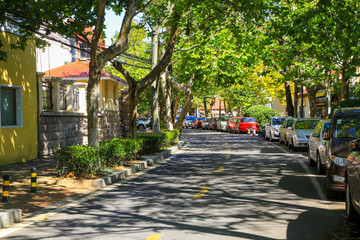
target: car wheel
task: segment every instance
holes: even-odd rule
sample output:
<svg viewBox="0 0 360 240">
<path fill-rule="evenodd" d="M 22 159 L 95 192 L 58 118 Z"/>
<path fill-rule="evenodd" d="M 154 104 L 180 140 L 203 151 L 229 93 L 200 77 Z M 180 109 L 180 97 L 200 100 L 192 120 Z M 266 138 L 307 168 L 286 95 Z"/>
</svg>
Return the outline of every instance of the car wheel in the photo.
<svg viewBox="0 0 360 240">
<path fill-rule="evenodd" d="M 311 166 L 315 166 L 315 164 L 313 160 L 310 155 L 310 153 L 308 153 L 308 165 Z"/>
<path fill-rule="evenodd" d="M 359 216 L 352 203 L 351 198 L 349 186 L 348 182 L 346 182 L 345 196 L 346 210 L 346 214 L 349 221 L 351 221 L 358 220 Z"/>
<path fill-rule="evenodd" d="M 288 142 L 288 147 L 290 150 L 293 146 L 292 143 L 292 139 L 291 138 Z"/>
<path fill-rule="evenodd" d="M 284 144 L 286 146 L 288 146 L 288 142 L 286 137 L 285 139 Z"/>
<path fill-rule="evenodd" d="M 317 168 L 318 174 L 324 174 L 325 172 L 324 168 L 321 162 L 320 156 L 321 155 L 317 154 L 317 163 L 316 161 L 317 165 Z"/>
<path fill-rule="evenodd" d="M 145 126 L 141 124 L 138 126 L 138 128 L 141 132 L 142 131 L 145 129 Z"/>
<path fill-rule="evenodd" d="M 272 142 L 273 142 L 273 140 L 271 132 L 270 133 L 269 141 Z"/>
</svg>

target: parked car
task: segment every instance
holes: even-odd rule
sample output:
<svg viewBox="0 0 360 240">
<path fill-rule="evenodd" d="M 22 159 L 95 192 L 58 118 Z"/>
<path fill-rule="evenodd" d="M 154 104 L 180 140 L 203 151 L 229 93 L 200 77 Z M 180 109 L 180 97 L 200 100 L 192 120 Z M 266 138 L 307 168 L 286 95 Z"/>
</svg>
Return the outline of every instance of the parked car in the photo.
<svg viewBox="0 0 360 240">
<path fill-rule="evenodd" d="M 326 146 L 326 173 L 327 191 L 327 195 L 330 199 L 336 197 L 337 193 L 345 191 L 345 173 L 348 157 L 352 151 L 349 142 L 356 139 L 360 138 L 360 108 L 345 108 L 341 109 L 335 109 L 331 122 L 329 132 L 324 135 L 324 140 L 329 140 Z"/>
<path fill-rule="evenodd" d="M 209 122 L 209 129 L 213 130 L 217 130 L 217 122 L 218 118 L 216 117 L 214 118 L 212 118 Z"/>
<path fill-rule="evenodd" d="M 226 131 L 226 126 L 227 122 L 230 117 L 231 116 L 223 116 L 219 117 L 219 118 L 217 122 L 217 131 Z"/>
<path fill-rule="evenodd" d="M 238 123 L 240 121 L 241 117 L 230 117 L 227 122 L 226 127 L 226 131 L 229 132 L 235 132 L 234 128 L 235 128 L 236 123 Z"/>
<path fill-rule="evenodd" d="M 204 118 L 202 117 L 197 117 L 199 118 L 195 118 L 192 122 L 191 124 L 191 128 L 196 129 L 201 128 L 201 124 Z"/>
<path fill-rule="evenodd" d="M 269 139 L 272 143 L 273 140 L 279 140 L 280 134 L 279 130 L 281 125 L 284 121 L 284 120 L 288 118 L 293 118 L 291 117 L 273 117 L 269 120 L 271 121 L 265 125 L 265 139 Z"/>
<path fill-rule="evenodd" d="M 242 117 L 239 122 L 235 125 L 235 130 L 237 133 L 246 132 L 247 132 L 249 129 L 251 133 L 259 131 L 258 130 L 258 128 L 257 123 L 255 119 L 251 117 Z"/>
<path fill-rule="evenodd" d="M 150 120 L 151 119 L 145 118 L 138 118 L 136 119 L 137 123 L 137 129 L 141 131 L 147 130 L 146 129 L 148 126 L 149 128 Z"/>
<path fill-rule="evenodd" d="M 209 118 L 205 118 L 202 122 L 201 124 L 201 128 L 204 129 L 208 129 L 210 119 Z"/>
<path fill-rule="evenodd" d="M 193 116 L 186 116 L 185 120 L 183 122 L 183 128 L 191 128 L 192 126 L 192 121 L 197 117 Z"/>
<path fill-rule="evenodd" d="M 284 143 L 287 147 L 288 145 L 288 128 L 292 125 L 295 120 L 294 118 L 288 118 L 287 120 L 286 118 L 280 127 L 279 132 L 279 139 L 280 143 Z"/>
<path fill-rule="evenodd" d="M 323 174 L 325 171 L 325 167 L 326 161 L 325 157 L 326 141 L 323 137 L 325 132 L 328 132 L 330 127 L 330 119 L 326 119 L 324 120 L 320 120 L 318 124 L 316 126 L 313 132 L 310 136 L 309 141 L 309 146 L 308 159 L 309 165 L 313 166 L 317 165 L 317 170 L 319 174 Z"/>
<path fill-rule="evenodd" d="M 301 147 L 305 148 L 309 147 L 308 146 L 310 135 L 313 131 L 320 120 L 321 119 L 311 119 L 299 118 L 294 121 L 292 125 L 288 129 L 288 147 L 293 149 L 293 151 L 297 151 L 297 149 Z"/>
<path fill-rule="evenodd" d="M 351 141 L 350 146 L 353 151 L 347 158 L 347 165 L 345 175 L 345 194 L 346 212 L 347 218 L 351 221 L 360 219 L 360 200 L 359 195 L 360 197 L 360 139 Z"/>
<path fill-rule="evenodd" d="M 265 126 L 262 126 L 258 127 L 258 135 L 264 139 L 265 139 Z"/>
</svg>

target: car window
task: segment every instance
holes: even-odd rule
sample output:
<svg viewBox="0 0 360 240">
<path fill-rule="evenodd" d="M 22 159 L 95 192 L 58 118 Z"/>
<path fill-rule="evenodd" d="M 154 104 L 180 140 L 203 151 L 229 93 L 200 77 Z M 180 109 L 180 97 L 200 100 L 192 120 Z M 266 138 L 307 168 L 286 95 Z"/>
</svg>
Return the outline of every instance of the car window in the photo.
<svg viewBox="0 0 360 240">
<path fill-rule="evenodd" d="M 346 116 L 344 117 L 340 117 L 336 119 L 335 118 L 334 137 L 335 139 L 344 138 L 352 138 L 350 139 L 360 138 L 360 116 Z"/>
<path fill-rule="evenodd" d="M 228 116 L 222 116 L 220 120 L 221 121 L 228 121 L 230 117 Z"/>
<path fill-rule="evenodd" d="M 230 122 L 235 123 L 237 122 L 238 118 L 230 118 Z"/>
<path fill-rule="evenodd" d="M 272 125 L 280 125 L 284 122 L 285 118 L 273 118 L 272 121 Z"/>
<path fill-rule="evenodd" d="M 317 124 L 320 120 L 305 120 L 299 119 L 301 120 L 296 121 L 295 128 L 296 129 L 314 129 Z"/>
<path fill-rule="evenodd" d="M 243 118 L 242 117 L 241 122 L 255 122 L 257 121 L 253 118 Z"/>
<path fill-rule="evenodd" d="M 330 122 L 326 122 L 323 127 L 323 129 L 321 134 L 322 136 L 325 132 L 329 132 L 330 126 Z"/>
<path fill-rule="evenodd" d="M 316 133 L 320 134 L 320 133 L 323 123 L 321 120 L 316 126 L 313 132 Z"/>
<path fill-rule="evenodd" d="M 288 121 L 288 119 L 285 119 L 281 126 L 281 128 L 285 128 Z"/>
<path fill-rule="evenodd" d="M 293 119 L 289 119 L 287 122 L 287 124 L 286 128 L 292 126 L 292 125 L 294 121 Z"/>
</svg>

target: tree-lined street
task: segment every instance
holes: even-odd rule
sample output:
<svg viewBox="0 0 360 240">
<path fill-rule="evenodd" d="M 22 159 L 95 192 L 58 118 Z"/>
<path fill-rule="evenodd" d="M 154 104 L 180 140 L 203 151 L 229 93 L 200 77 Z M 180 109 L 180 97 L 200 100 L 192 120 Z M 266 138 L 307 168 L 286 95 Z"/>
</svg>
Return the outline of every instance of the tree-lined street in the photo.
<svg viewBox="0 0 360 240">
<path fill-rule="evenodd" d="M 46 218 L 6 236 L 6 239 L 165 239 L 308 239 L 327 239 L 328 234 L 338 228 L 344 213 L 344 204 L 342 199 L 332 201 L 326 200 L 324 193 L 325 177 L 316 174 L 315 169 L 311 169 L 306 165 L 307 155 L 301 152 L 293 153 L 277 143 L 266 142 L 258 136 L 230 134 L 197 130 L 184 130 L 183 139 L 188 143 L 180 152 L 161 164 L 128 181 L 116 184 L 88 197 L 86 201 L 70 207 L 59 213 L 50 215 Z"/>
</svg>

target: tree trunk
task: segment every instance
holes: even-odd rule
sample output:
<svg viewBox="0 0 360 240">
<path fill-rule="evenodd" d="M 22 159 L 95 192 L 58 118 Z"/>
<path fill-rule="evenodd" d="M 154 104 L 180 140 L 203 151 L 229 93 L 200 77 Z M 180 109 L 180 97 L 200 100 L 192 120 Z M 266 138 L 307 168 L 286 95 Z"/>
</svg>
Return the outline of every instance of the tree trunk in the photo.
<svg viewBox="0 0 360 240">
<path fill-rule="evenodd" d="M 151 85 L 151 94 L 152 98 L 151 105 L 151 111 L 152 115 L 153 123 L 152 129 L 154 133 L 160 132 L 160 126 L 159 105 L 159 96 L 160 86 L 159 79 L 156 79 Z M 160 26 L 154 26 L 152 30 L 151 46 L 152 46 L 151 68 L 153 69 L 157 64 L 158 63 L 159 47 L 159 36 Z"/>
<path fill-rule="evenodd" d="M 237 108 L 238 113 L 237 116 L 238 117 L 242 116 L 241 115 L 241 110 L 242 108 L 240 104 Z"/>
<path fill-rule="evenodd" d="M 286 109 L 286 110 L 288 114 L 288 116 L 293 116 L 294 118 L 294 107 L 292 101 L 291 90 L 291 86 L 290 81 L 286 81 L 285 84 L 286 104 L 287 102 Z"/>
<path fill-rule="evenodd" d="M 179 131 L 181 130 L 182 126 L 182 122 L 184 121 L 187 114 L 191 108 L 193 104 L 193 97 L 191 93 L 185 95 L 185 102 L 180 115 L 178 120 L 175 126 L 175 129 Z"/>
<path fill-rule="evenodd" d="M 136 91 L 136 85 L 129 84 L 129 89 L 128 91 L 130 103 L 130 109 L 129 128 L 129 138 L 133 139 L 137 138 L 137 121 L 136 117 L 137 113 L 137 107 L 139 95 Z"/>
<path fill-rule="evenodd" d="M 340 97 L 341 95 L 341 101 L 346 100 L 350 98 L 349 87 L 349 80 L 351 78 L 346 75 L 347 72 L 346 69 L 346 64 L 342 69 L 341 87 L 341 92 Z"/>
<path fill-rule="evenodd" d="M 316 94 L 318 90 L 319 89 L 315 86 L 309 86 L 311 87 L 307 87 L 308 96 L 310 108 L 310 118 L 315 118 L 316 116 Z"/>
<path fill-rule="evenodd" d="M 301 86 L 301 99 L 300 110 L 301 108 L 300 112 L 301 110 L 300 115 L 301 119 L 302 118 L 306 117 L 304 115 L 304 103 L 303 105 L 304 95 L 303 86 Z"/>
<path fill-rule="evenodd" d="M 164 105 L 164 121 L 166 124 L 168 130 L 173 130 L 173 125 L 171 121 L 171 108 L 170 89 L 172 87 L 167 84 L 166 75 L 166 71 L 164 71 L 160 76 L 161 87 L 165 104 Z"/>
<path fill-rule="evenodd" d="M 89 68 L 89 80 L 87 88 L 87 93 L 86 97 L 87 101 L 88 126 L 88 144 L 89 146 L 98 147 L 99 145 L 98 132 L 98 108 L 99 88 L 100 76 L 100 72 L 96 71 L 96 66 L 94 67 L 94 66 Z M 96 64 L 94 61 L 90 63 Z"/>
</svg>

